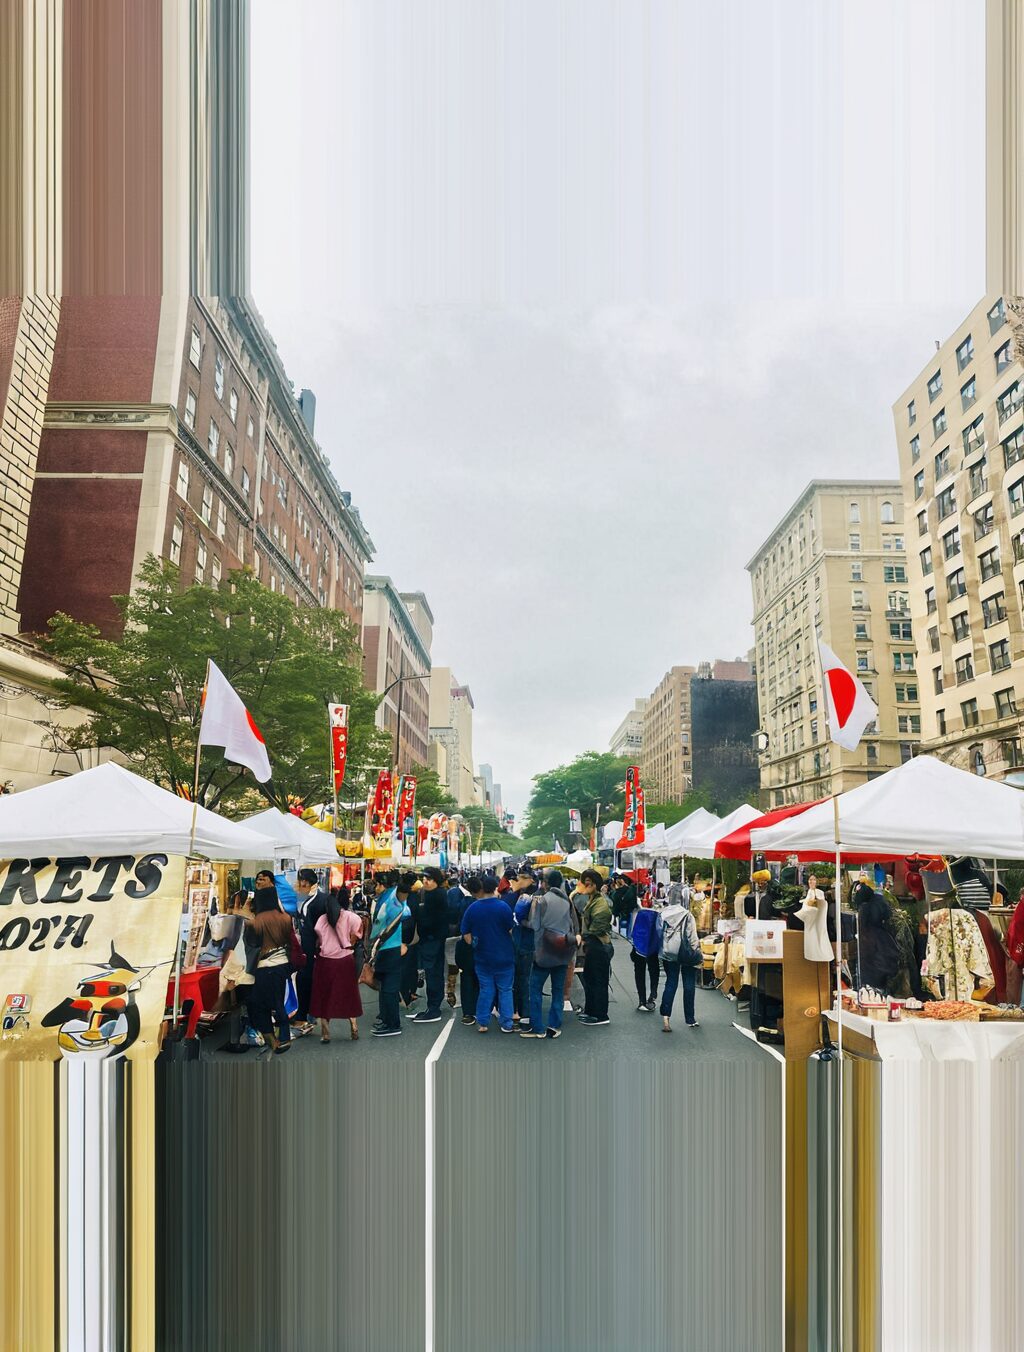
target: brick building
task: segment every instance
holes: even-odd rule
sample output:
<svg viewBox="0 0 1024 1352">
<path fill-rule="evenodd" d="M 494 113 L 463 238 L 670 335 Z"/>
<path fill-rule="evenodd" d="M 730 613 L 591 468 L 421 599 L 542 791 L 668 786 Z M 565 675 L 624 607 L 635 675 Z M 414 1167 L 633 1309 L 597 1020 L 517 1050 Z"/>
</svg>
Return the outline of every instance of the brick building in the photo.
<svg viewBox="0 0 1024 1352">
<path fill-rule="evenodd" d="M 398 771 L 405 774 L 414 766 L 426 766 L 428 762 L 432 613 L 423 593 L 398 593 L 389 577 L 366 576 L 363 600 L 363 618 L 364 682 L 367 688 L 384 696 L 377 710 L 377 725 L 391 734 Z"/>
</svg>

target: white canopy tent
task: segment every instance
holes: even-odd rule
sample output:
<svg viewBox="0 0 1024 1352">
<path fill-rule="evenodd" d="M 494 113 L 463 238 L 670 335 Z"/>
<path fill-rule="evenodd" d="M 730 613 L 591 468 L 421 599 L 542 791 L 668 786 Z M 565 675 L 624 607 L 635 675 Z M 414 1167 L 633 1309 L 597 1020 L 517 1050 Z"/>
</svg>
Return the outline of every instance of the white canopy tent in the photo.
<svg viewBox="0 0 1024 1352">
<path fill-rule="evenodd" d="M 666 844 L 670 857 L 680 857 L 691 852 L 690 845 L 691 841 L 700 839 L 720 822 L 720 818 L 701 806 L 666 830 Z"/>
<path fill-rule="evenodd" d="M 930 756 L 919 756 L 838 797 L 840 850 L 854 855 L 878 851 L 879 859 L 918 853 L 926 855 L 967 855 L 990 859 L 1024 859 L 1024 797 L 1019 790 L 955 768 Z M 751 850 L 814 853 L 823 860 L 836 854 L 835 808 L 831 799 L 771 827 L 751 831 Z"/>
<path fill-rule="evenodd" d="M 323 866 L 339 863 L 334 834 L 317 828 L 292 814 L 271 807 L 246 819 L 244 824 L 252 830 L 269 839 L 273 848 L 275 863 L 285 858 L 294 860 L 297 868 Z"/>
<path fill-rule="evenodd" d="M 714 821 L 703 831 L 695 833 L 686 843 L 682 853 L 689 857 L 699 859 L 714 859 L 717 841 L 761 815 L 761 811 L 746 804 L 742 804 L 723 819 Z"/>
<path fill-rule="evenodd" d="M 666 828 L 663 823 L 655 823 L 647 828 L 644 843 L 634 848 L 634 858 L 652 859 L 656 857 L 666 857 L 668 853 L 667 836 Z"/>
<path fill-rule="evenodd" d="M 195 809 L 194 845 L 192 839 L 193 804 L 109 761 L 98 767 L 0 799 L 0 857 L 87 856 L 157 853 L 186 856 L 191 853 L 212 860 L 268 859 L 273 848 L 264 835 L 200 806 Z"/>
</svg>

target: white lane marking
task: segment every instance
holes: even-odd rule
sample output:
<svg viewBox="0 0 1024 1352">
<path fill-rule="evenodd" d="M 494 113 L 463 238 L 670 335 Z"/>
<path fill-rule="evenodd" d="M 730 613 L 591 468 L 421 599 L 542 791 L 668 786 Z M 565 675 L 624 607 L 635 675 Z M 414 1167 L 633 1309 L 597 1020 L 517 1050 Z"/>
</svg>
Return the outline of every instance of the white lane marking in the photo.
<svg viewBox="0 0 1024 1352">
<path fill-rule="evenodd" d="M 424 1163 L 425 1197 L 424 1291 L 425 1305 L 425 1352 L 435 1352 L 435 1302 L 434 1293 L 435 1271 L 435 1214 L 436 1192 L 434 1144 L 435 1140 L 435 1118 L 434 1069 L 456 1022 L 455 1016 L 448 1020 L 431 1047 L 425 1062 L 425 1098 Z"/>
</svg>

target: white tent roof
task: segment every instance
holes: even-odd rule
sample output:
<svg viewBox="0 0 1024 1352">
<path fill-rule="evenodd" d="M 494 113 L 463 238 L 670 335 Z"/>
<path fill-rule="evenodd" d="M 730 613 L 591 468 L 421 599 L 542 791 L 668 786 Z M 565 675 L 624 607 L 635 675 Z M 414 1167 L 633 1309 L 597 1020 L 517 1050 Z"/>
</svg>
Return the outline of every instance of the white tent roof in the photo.
<svg viewBox="0 0 1024 1352">
<path fill-rule="evenodd" d="M 636 847 L 634 853 L 638 856 L 651 857 L 665 855 L 668 849 L 666 828 L 663 823 L 656 823 L 647 827 L 643 844 Z"/>
<path fill-rule="evenodd" d="M 761 811 L 746 804 L 742 804 L 724 818 L 711 824 L 705 831 L 698 833 L 687 843 L 684 853 L 694 858 L 713 859 L 718 840 L 761 815 Z"/>
<path fill-rule="evenodd" d="M 689 846 L 690 841 L 702 838 L 706 833 L 719 824 L 720 818 L 701 806 L 666 830 L 666 844 L 673 855 L 691 853 Z"/>
<path fill-rule="evenodd" d="M 189 855 L 193 806 L 184 799 L 137 776 L 110 761 L 92 769 L 0 799 L 0 858 L 49 856 L 163 853 L 174 855 Z M 200 806 L 196 810 L 194 853 L 211 859 L 238 860 L 268 857 L 268 842 L 262 835 Z"/>
<path fill-rule="evenodd" d="M 320 830 L 292 814 L 271 807 L 246 819 L 245 825 L 271 841 L 276 856 L 295 859 L 297 867 L 313 867 L 339 863 L 333 832 Z"/>
<path fill-rule="evenodd" d="M 1024 796 L 1020 791 L 952 767 L 932 757 L 920 756 L 838 797 L 841 845 L 852 853 L 879 852 L 879 857 L 924 854 L 966 855 L 1002 859 L 1024 859 Z M 831 799 L 776 825 L 751 832 L 752 850 L 816 851 L 823 859 L 835 854 L 834 809 Z"/>
</svg>

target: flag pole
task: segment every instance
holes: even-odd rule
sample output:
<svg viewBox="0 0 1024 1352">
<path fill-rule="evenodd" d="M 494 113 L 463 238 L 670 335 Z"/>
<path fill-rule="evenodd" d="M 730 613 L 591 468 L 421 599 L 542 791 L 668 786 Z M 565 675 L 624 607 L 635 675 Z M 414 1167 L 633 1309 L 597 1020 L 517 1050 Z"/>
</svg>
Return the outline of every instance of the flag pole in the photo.
<svg viewBox="0 0 1024 1352">
<path fill-rule="evenodd" d="M 201 745 L 201 721 L 197 735 L 194 760 L 192 790 L 192 810 L 188 858 L 194 856 L 197 822 Z M 176 947 L 174 981 L 174 993 L 172 1007 L 172 1032 L 176 1029 L 179 1011 L 182 950 L 179 916 L 179 928 Z M 187 891 L 188 903 L 189 933 L 191 931 L 192 910 L 191 899 L 191 889 Z M 209 660 L 208 658 L 206 680 L 209 675 Z M 204 692 L 206 683 L 204 679 Z"/>
<path fill-rule="evenodd" d="M 839 794 L 833 793 L 835 852 L 835 873 L 834 896 L 836 935 L 836 1000 L 837 1022 L 837 1111 L 835 1152 L 836 1200 L 836 1345 L 841 1347 L 843 1340 L 843 1250 L 842 1193 L 843 1084 L 844 1078 L 843 1055 L 843 1029 L 841 983 L 842 948 L 841 925 L 841 878 L 842 856 L 839 805 Z"/>
</svg>

